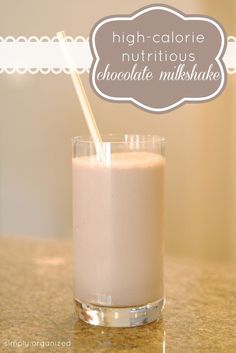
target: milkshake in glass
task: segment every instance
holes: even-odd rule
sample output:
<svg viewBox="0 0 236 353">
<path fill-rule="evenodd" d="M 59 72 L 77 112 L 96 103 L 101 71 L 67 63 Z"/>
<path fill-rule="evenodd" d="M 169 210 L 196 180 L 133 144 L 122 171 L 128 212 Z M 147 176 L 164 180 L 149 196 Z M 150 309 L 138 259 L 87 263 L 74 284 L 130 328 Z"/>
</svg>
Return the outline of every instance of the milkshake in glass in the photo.
<svg viewBox="0 0 236 353">
<path fill-rule="evenodd" d="M 151 135 L 109 135 L 103 137 L 103 146 L 105 154 L 105 160 L 101 161 L 96 155 L 96 151 L 91 140 L 80 137 L 73 138 L 73 220 L 74 242 L 74 297 L 78 314 L 81 319 L 89 323 L 96 325 L 118 327 L 125 327 L 138 326 L 159 319 L 164 303 L 163 271 L 163 198 L 165 161 L 164 154 L 164 148 L 165 142 L 163 138 Z"/>
</svg>

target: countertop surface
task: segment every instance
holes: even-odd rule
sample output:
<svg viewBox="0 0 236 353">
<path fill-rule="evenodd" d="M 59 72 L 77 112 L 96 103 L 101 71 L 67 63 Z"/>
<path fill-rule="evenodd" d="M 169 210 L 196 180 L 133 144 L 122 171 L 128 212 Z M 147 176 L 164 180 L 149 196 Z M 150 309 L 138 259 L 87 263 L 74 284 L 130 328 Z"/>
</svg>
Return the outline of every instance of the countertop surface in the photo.
<svg viewBox="0 0 236 353">
<path fill-rule="evenodd" d="M 94 327 L 77 320 L 74 310 L 72 286 L 72 262 L 71 257 L 72 243 L 68 241 L 54 240 L 41 240 L 1 238 L 0 244 L 0 352 L 67 352 L 90 353 L 108 352 L 153 353 L 165 352 L 172 353 L 217 352 L 236 353 L 236 265 L 216 262 L 209 263 L 178 257 L 166 257 L 165 271 L 166 304 L 161 321 L 136 328 L 110 328 Z"/>
</svg>

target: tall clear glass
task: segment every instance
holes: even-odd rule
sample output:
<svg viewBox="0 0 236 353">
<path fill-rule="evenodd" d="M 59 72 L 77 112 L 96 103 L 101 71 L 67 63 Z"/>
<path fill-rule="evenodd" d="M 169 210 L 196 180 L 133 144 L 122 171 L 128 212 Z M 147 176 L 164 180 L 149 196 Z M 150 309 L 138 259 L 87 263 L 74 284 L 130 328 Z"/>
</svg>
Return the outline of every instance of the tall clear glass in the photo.
<svg viewBox="0 0 236 353">
<path fill-rule="evenodd" d="M 74 243 L 74 298 L 79 318 L 86 322 L 95 325 L 115 327 L 127 327 L 143 325 L 159 319 L 164 303 L 163 266 L 163 199 L 165 160 L 164 152 L 165 144 L 164 138 L 153 135 L 125 135 L 103 135 L 103 147 L 106 159 L 102 161 L 97 157 L 93 142 L 89 138 L 79 137 L 73 138 L 73 221 Z"/>
</svg>

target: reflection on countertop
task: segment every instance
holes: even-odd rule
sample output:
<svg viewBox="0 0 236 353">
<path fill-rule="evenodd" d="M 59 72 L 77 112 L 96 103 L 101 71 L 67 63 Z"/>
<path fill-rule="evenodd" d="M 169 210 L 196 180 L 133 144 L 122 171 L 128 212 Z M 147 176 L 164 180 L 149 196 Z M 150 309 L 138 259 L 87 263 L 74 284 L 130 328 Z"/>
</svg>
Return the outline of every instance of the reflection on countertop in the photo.
<svg viewBox="0 0 236 353">
<path fill-rule="evenodd" d="M 1 280 L 0 337 L 1 352 L 38 352 L 42 350 L 47 352 L 110 353 L 116 352 L 149 353 L 186 353 L 217 352 L 232 353 L 236 352 L 236 264 L 223 262 L 207 262 L 179 257 L 166 256 L 166 305 L 161 321 L 137 328 L 110 328 L 94 327 L 77 320 L 74 310 L 72 296 L 72 279 L 71 242 L 58 240 L 7 239 L 1 238 L 0 243 L 0 276 Z"/>
</svg>

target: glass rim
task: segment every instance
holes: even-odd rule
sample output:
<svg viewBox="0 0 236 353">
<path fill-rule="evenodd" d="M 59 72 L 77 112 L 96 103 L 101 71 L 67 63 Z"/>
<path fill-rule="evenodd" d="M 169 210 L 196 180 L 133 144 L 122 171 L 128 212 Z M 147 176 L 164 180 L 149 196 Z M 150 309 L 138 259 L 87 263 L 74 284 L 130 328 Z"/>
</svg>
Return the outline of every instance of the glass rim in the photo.
<svg viewBox="0 0 236 353">
<path fill-rule="evenodd" d="M 130 139 L 132 138 L 140 143 L 146 143 L 148 142 L 165 144 L 167 140 L 163 137 L 159 135 L 155 134 L 147 134 L 125 133 L 108 133 L 106 134 L 101 134 L 102 140 L 103 140 L 103 144 L 120 144 L 131 143 Z M 72 137 L 72 144 L 80 143 L 81 144 L 94 144 L 92 139 L 90 135 L 77 135 L 79 136 Z"/>
</svg>

